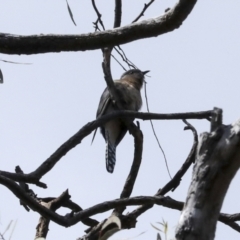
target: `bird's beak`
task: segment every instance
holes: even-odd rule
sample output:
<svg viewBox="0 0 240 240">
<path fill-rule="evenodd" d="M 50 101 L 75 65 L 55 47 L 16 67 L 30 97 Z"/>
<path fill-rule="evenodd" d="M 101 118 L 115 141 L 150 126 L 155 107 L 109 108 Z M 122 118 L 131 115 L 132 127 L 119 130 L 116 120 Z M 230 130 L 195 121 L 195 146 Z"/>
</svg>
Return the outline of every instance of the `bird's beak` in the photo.
<svg viewBox="0 0 240 240">
<path fill-rule="evenodd" d="M 145 71 L 142 71 L 143 76 L 144 75 L 148 73 L 149 72 L 151 71 L 149 70 Z"/>
</svg>

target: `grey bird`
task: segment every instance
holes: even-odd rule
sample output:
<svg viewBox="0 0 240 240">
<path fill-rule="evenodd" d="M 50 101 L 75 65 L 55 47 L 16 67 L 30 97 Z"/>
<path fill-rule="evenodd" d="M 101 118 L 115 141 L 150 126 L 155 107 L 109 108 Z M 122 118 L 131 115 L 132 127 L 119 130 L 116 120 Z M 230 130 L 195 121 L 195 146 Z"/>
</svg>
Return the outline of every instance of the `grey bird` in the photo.
<svg viewBox="0 0 240 240">
<path fill-rule="evenodd" d="M 124 73 L 119 80 L 115 80 L 114 82 L 116 90 L 120 98 L 121 103 L 125 110 L 137 111 L 141 108 L 142 104 L 142 100 L 140 92 L 144 81 L 144 75 L 150 71 L 141 71 L 137 69 L 132 69 Z M 106 144 L 106 154 L 105 158 L 106 160 L 106 168 L 109 173 L 113 173 L 116 160 L 116 148 L 123 138 L 127 132 L 127 128 L 120 118 L 109 121 L 99 128 L 105 140 Z M 101 97 L 96 116 L 99 117 L 106 114 L 116 111 L 116 107 L 112 101 L 107 87 L 103 93 Z M 95 133 L 93 137 L 94 140 Z"/>
</svg>

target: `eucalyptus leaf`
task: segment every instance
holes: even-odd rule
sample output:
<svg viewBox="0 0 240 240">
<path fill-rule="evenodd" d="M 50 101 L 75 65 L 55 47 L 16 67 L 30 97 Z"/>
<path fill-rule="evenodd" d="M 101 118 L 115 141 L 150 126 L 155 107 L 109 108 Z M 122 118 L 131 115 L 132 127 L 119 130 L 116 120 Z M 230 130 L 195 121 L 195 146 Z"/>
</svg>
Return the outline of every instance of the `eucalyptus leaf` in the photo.
<svg viewBox="0 0 240 240">
<path fill-rule="evenodd" d="M 3 75 L 1 69 L 0 70 L 0 83 L 3 83 Z"/>
<path fill-rule="evenodd" d="M 76 24 L 74 20 L 72 12 L 67 0 L 66 0 L 68 11 L 72 21 L 76 27 Z"/>
</svg>

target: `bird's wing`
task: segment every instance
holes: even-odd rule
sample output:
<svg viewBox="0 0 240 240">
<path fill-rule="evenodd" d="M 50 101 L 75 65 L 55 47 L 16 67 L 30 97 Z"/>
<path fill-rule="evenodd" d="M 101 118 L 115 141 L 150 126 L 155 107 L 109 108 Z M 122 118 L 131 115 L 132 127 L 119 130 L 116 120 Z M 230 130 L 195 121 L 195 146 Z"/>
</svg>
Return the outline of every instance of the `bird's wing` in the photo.
<svg viewBox="0 0 240 240">
<path fill-rule="evenodd" d="M 107 88 L 106 88 L 103 93 L 100 99 L 100 100 L 96 116 L 97 118 L 103 115 L 105 112 L 110 102 L 111 101 L 109 92 Z M 91 144 L 93 143 L 97 130 L 97 128 L 94 132 Z M 103 134 L 104 136 L 104 133 Z"/>
<path fill-rule="evenodd" d="M 111 101 L 109 92 L 107 88 L 106 88 L 103 93 L 100 99 L 100 100 L 97 112 L 96 117 L 98 117 L 102 116 L 105 112 L 110 102 Z"/>
</svg>

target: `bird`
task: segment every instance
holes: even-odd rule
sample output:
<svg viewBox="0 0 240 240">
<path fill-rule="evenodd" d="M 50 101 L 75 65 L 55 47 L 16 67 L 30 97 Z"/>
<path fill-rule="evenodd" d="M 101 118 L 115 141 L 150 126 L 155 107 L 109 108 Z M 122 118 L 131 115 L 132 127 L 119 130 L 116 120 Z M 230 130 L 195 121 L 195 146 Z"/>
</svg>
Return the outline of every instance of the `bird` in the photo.
<svg viewBox="0 0 240 240">
<path fill-rule="evenodd" d="M 150 71 L 142 71 L 138 69 L 132 69 L 123 73 L 119 80 L 114 80 L 114 84 L 120 100 L 121 104 L 125 110 L 139 111 L 142 105 L 142 100 L 140 91 L 142 87 L 144 80 L 145 74 Z M 108 121 L 100 127 L 100 131 L 106 143 L 106 151 L 105 156 L 106 164 L 106 168 L 109 173 L 113 173 L 116 161 L 116 148 L 121 141 L 125 135 L 128 129 L 127 128 L 120 118 L 119 118 Z M 115 105 L 112 100 L 109 92 L 107 87 L 102 93 L 97 111 L 96 117 L 98 118 L 102 116 L 113 112 L 117 110 Z M 93 137 L 94 140 L 95 133 Z"/>
</svg>

